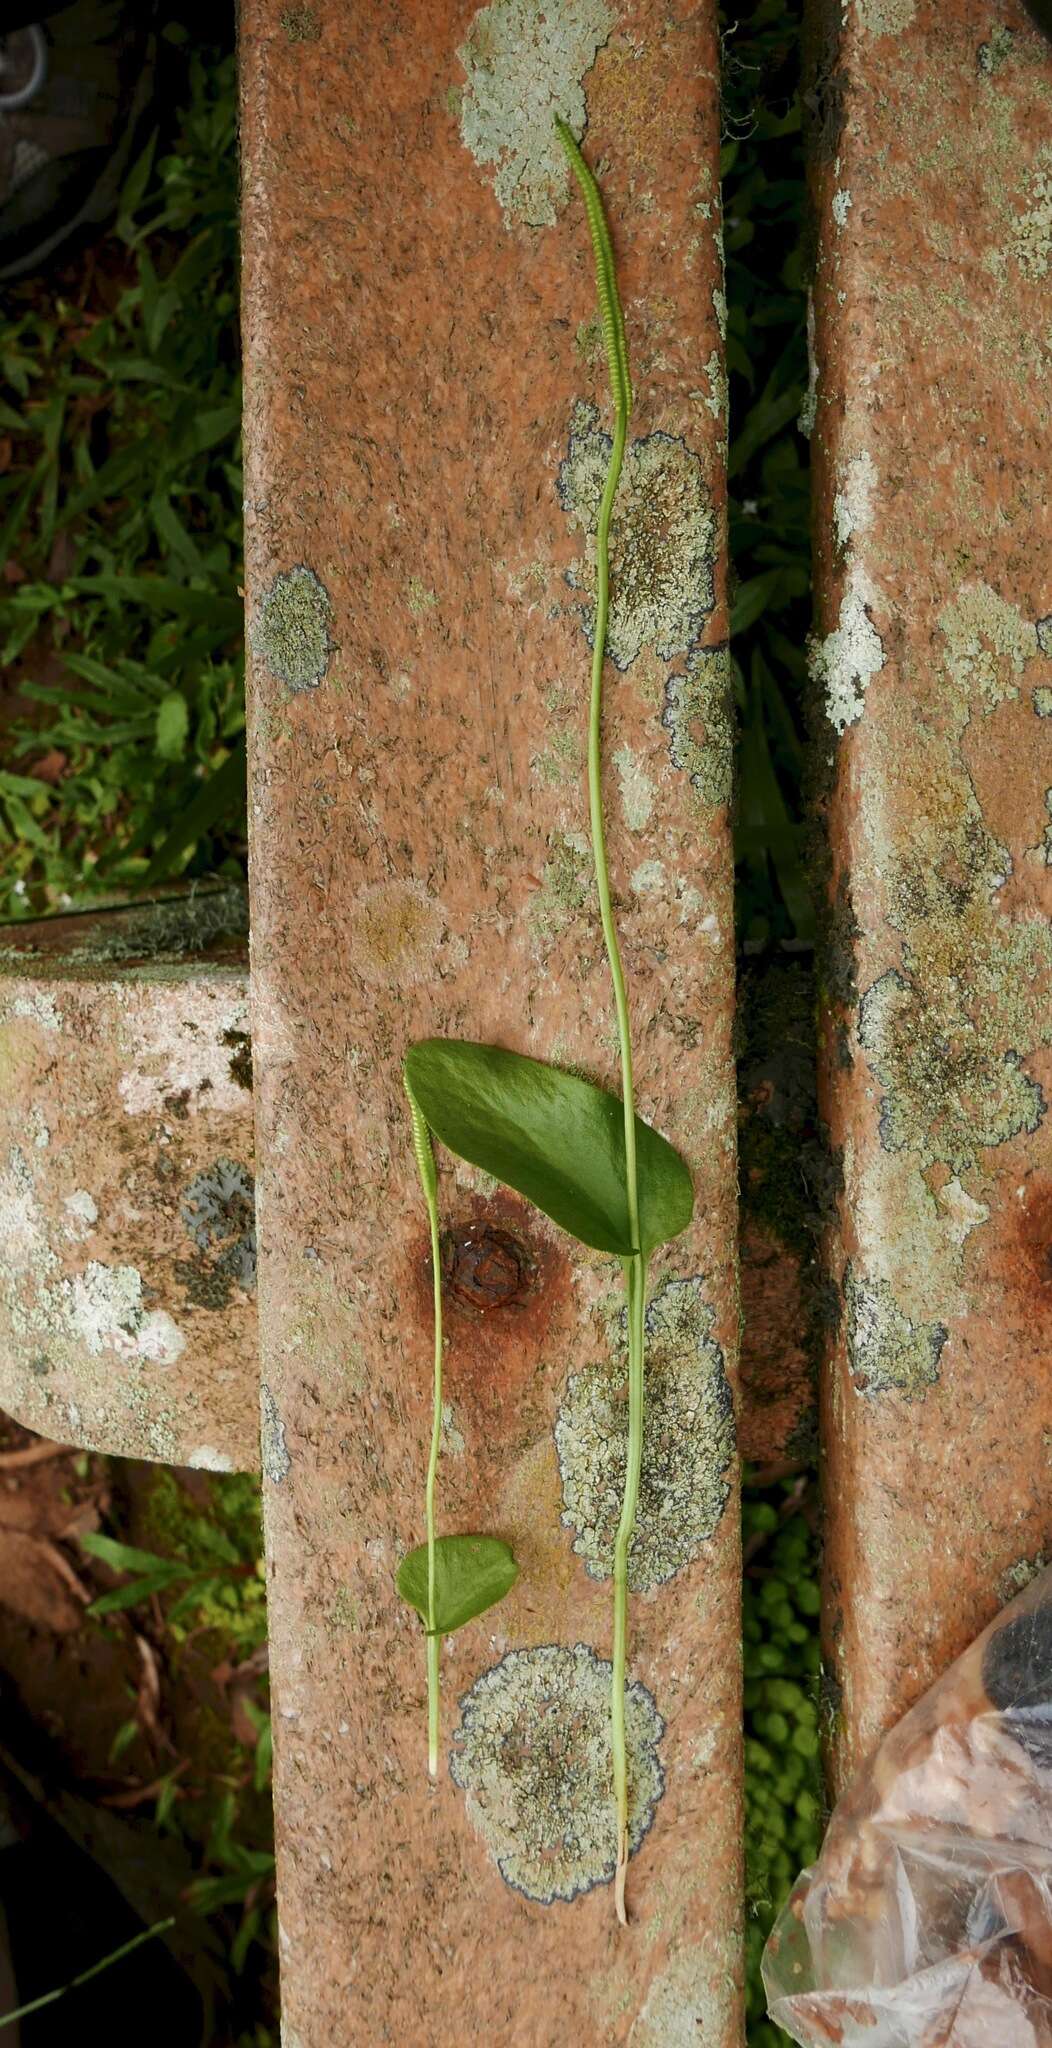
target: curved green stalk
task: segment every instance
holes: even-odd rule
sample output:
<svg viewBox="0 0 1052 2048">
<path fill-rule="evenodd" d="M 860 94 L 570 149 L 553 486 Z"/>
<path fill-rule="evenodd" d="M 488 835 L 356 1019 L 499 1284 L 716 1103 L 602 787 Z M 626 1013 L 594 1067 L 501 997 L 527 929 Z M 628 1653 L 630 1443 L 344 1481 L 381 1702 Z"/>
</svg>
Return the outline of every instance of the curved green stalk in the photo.
<svg viewBox="0 0 1052 2048">
<path fill-rule="evenodd" d="M 429 1128 L 406 1080 L 404 1084 L 410 1108 L 414 1149 L 430 1227 L 435 1332 L 432 1430 L 425 1496 L 426 1532 L 428 1555 L 426 1639 L 429 1767 L 431 1777 L 437 1775 L 440 1716 L 439 1670 L 440 1637 L 435 1624 L 436 1560 L 435 1494 L 441 1442 L 443 1342 L 440 1247 L 437 1196 L 437 1173 Z"/>
<path fill-rule="evenodd" d="M 601 782 L 602 688 L 609 614 L 609 536 L 613 507 L 620 479 L 632 402 L 623 314 L 618 293 L 612 245 L 598 187 L 567 124 L 557 118 L 557 131 L 584 198 L 591 234 L 614 413 L 614 434 L 596 532 L 597 592 L 592 664 L 588 754 L 588 787 L 592 846 L 602 925 L 617 1014 L 624 1113 L 626 1196 L 633 1256 L 624 1261 L 627 1309 L 629 1408 L 625 1484 L 614 1552 L 611 1741 L 618 1842 L 614 1901 L 619 1921 L 626 1923 L 625 1884 L 629 1851 L 629 1800 L 625 1718 L 627 1643 L 628 1559 L 638 1504 L 644 1417 L 646 1262 L 640 1242 L 633 1067 L 629 1009 L 621 955 L 611 900 Z"/>
</svg>

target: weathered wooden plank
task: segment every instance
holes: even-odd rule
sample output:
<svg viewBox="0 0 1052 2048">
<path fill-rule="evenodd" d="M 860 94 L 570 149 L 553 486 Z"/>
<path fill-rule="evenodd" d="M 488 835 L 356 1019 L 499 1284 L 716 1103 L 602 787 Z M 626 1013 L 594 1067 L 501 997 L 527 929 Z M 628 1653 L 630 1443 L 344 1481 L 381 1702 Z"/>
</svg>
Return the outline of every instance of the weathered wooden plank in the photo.
<svg viewBox="0 0 1052 2048">
<path fill-rule="evenodd" d="M 1048 313 L 1052 259 L 1052 73 L 1047 45 L 1022 11 L 953 0 L 881 7 L 860 1 L 818 50 L 816 199 L 821 233 L 816 295 L 817 683 L 823 699 L 831 905 L 820 1091 L 844 1181 L 831 1255 L 843 1313 L 825 1390 L 828 1518 L 827 1647 L 840 1698 L 837 1762 L 843 1775 L 970 1639 L 1050 1541 L 1052 1133 L 1052 956 L 1049 819 L 1052 808 L 1052 355 Z"/>
<path fill-rule="evenodd" d="M 513 0 L 412 9 L 252 0 L 242 9 L 254 1012 L 261 1195 L 261 1344 L 286 2048 L 369 2042 L 699 2041 L 720 2048 L 740 2040 L 739 1550 L 730 1405 L 736 1338 L 731 876 L 723 548 L 724 483 L 715 10 Z M 398 1554 L 421 1534 L 430 1383 L 429 1269 L 398 1068 L 412 1036 L 445 1031 L 499 1041 L 615 1080 L 611 1003 L 587 861 L 584 754 L 589 546 L 606 415 L 587 236 L 550 128 L 553 108 L 587 120 L 617 239 L 638 400 L 617 529 L 607 752 L 616 892 L 633 990 L 641 1106 L 689 1155 L 698 1186 L 697 1225 L 657 1263 L 651 1385 L 655 1432 L 645 1499 L 647 1592 L 634 1599 L 631 1666 L 653 1822 L 630 1868 L 630 1930 L 614 1925 L 606 1712 L 610 1593 L 602 1578 L 619 1460 L 604 1422 L 618 1290 L 608 1261 L 579 1254 L 520 1204 L 443 1160 L 440 1203 L 454 1235 L 442 1524 L 495 1528 L 515 1546 L 522 1578 L 505 1605 L 452 1641 L 444 1657 L 444 1750 L 454 1768 L 426 1784 L 422 1639 L 393 1593 Z M 502 1307 L 473 1305 L 478 1241 L 506 1250 L 522 1280 Z"/>
</svg>

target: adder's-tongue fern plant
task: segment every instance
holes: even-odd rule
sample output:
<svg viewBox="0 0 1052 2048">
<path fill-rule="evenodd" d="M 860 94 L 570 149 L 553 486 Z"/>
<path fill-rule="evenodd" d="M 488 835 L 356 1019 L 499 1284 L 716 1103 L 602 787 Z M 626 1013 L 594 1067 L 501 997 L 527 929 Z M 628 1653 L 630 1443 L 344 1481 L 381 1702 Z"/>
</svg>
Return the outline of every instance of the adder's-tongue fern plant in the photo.
<svg viewBox="0 0 1052 2048">
<path fill-rule="evenodd" d="M 427 1542 L 403 1561 L 397 1580 L 403 1595 L 423 1618 L 428 1634 L 430 1769 L 436 1769 L 438 1738 L 438 1637 L 498 1600 L 516 1577 L 512 1554 L 496 1538 L 434 1535 L 434 1492 L 440 1444 L 442 1348 L 436 1177 L 431 1132 L 454 1152 L 522 1195 L 583 1244 L 620 1258 L 624 1274 L 628 1347 L 628 1441 L 622 1507 L 614 1546 L 611 1743 L 616 1832 L 615 1905 L 623 1923 L 630 1840 L 630 1798 L 625 1722 L 628 1562 L 638 1507 L 644 1421 L 644 1367 L 647 1270 L 651 1252 L 688 1226 L 694 1198 L 688 1169 L 671 1146 L 635 1114 L 632 1051 L 627 990 L 611 902 L 601 779 L 602 695 L 610 596 L 609 536 L 632 403 L 625 332 L 609 232 L 596 182 L 565 122 L 555 124 L 584 198 L 591 233 L 614 416 L 614 432 L 596 532 L 596 605 L 589 714 L 588 797 L 596 886 L 616 1010 L 622 1082 L 621 1099 L 577 1076 L 493 1046 L 432 1039 L 410 1047 L 404 1064 L 417 1159 L 430 1220 L 435 1296 L 434 1414 L 426 1498 Z"/>
<path fill-rule="evenodd" d="M 628 1792 L 624 1708 L 626 1674 L 628 1554 L 637 1513 L 643 1434 L 646 1262 L 641 1251 L 630 1016 L 619 942 L 611 902 L 602 800 L 601 751 L 603 677 L 609 609 L 609 537 L 612 512 L 621 472 L 632 399 L 625 332 L 610 235 L 596 182 L 566 122 L 556 119 L 557 132 L 583 195 L 591 235 L 614 416 L 614 435 L 597 525 L 596 548 L 597 589 L 592 661 L 588 751 L 588 783 L 591 839 L 602 924 L 617 1015 L 625 1137 L 626 1196 L 632 1252 L 624 1267 L 627 1302 L 629 1428 L 627 1465 L 621 1513 L 615 1543 L 611 1721 L 614 1787 L 618 1826 L 616 1905 L 619 1920 L 625 1920 L 624 1889 L 628 1855 Z"/>
</svg>

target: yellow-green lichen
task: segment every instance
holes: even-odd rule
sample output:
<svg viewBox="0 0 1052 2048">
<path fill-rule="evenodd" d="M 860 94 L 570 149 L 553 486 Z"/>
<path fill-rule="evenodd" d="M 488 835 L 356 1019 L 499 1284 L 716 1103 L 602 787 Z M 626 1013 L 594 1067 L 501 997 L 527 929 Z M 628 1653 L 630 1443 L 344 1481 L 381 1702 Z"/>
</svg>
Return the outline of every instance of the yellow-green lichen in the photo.
<svg viewBox="0 0 1052 2048">
<path fill-rule="evenodd" d="M 532 226 L 553 225 L 568 195 L 568 166 L 554 126 L 554 115 L 561 114 L 578 140 L 584 133 L 587 114 L 582 81 L 617 19 L 604 0 L 560 0 L 556 7 L 543 0 L 494 0 L 477 12 L 457 56 L 467 78 L 460 105 L 460 129 L 463 142 L 479 166 L 493 166 L 492 186 L 506 218 Z"/>
<path fill-rule="evenodd" d="M 628 444 L 611 527 L 611 595 L 607 645 L 611 660 L 624 671 L 646 647 L 667 661 L 686 653 L 697 644 L 714 602 L 715 517 L 701 462 L 688 443 L 660 431 Z M 559 469 L 557 487 L 560 502 L 573 527 L 594 540 L 612 440 L 601 428 L 595 406 L 578 402 L 573 411 L 567 454 Z M 587 558 L 569 572 L 571 586 L 594 592 L 595 572 L 591 549 Z M 591 603 L 583 613 L 586 634 L 591 642 L 594 620 Z"/>
<path fill-rule="evenodd" d="M 638 1520 L 629 1556 L 629 1584 L 641 1592 L 667 1581 L 693 1559 L 718 1526 L 731 1491 L 727 1474 L 735 1452 L 733 1404 L 721 1349 L 711 1336 L 713 1311 L 702 1299 L 700 1279 L 668 1281 L 654 1296 L 647 1309 L 647 1393 Z M 555 1436 L 563 1491 L 563 1522 L 574 1530 L 574 1547 L 592 1578 L 610 1577 L 627 1454 L 627 1358 L 623 1312 L 611 1322 L 608 1360 L 571 1375 L 556 1419 Z"/>
<path fill-rule="evenodd" d="M 321 26 L 315 9 L 311 6 L 301 5 L 286 8 L 281 14 L 280 21 L 287 40 L 290 44 L 317 42 L 321 40 Z"/>
<path fill-rule="evenodd" d="M 511 1652 L 482 1676 L 463 1699 L 451 1757 L 451 1776 L 465 1794 L 468 1816 L 489 1849 L 506 1884 L 526 1897 L 546 1904 L 572 1900 L 613 1878 L 616 1862 L 616 1817 L 611 1793 L 610 1708 L 611 1666 L 584 1644 L 570 1647 L 551 1645 Z M 649 1691 L 637 1681 L 627 1687 L 625 1705 L 629 1777 L 629 1831 L 633 1854 L 644 1838 L 664 1788 L 658 1748 L 665 1726 Z"/>
<path fill-rule="evenodd" d="M 687 775 L 703 806 L 713 809 L 729 802 L 732 793 L 735 734 L 729 647 L 725 645 L 693 649 L 688 657 L 685 672 L 668 678 L 662 722 L 669 737 L 669 751 L 674 765 Z"/>
<path fill-rule="evenodd" d="M 988 40 L 979 45 L 977 53 L 977 69 L 981 75 L 989 77 L 996 75 L 1006 62 L 1011 54 L 1015 39 L 1013 32 L 1002 23 L 995 23 Z"/>
<path fill-rule="evenodd" d="M 1006 1604 L 1028 1588 L 1049 1566 L 1052 1561 L 1044 1550 L 1039 1550 L 1036 1554 L 1019 1558 L 1002 1573 L 998 1585 L 998 1594 L 1002 1604 Z"/>
<path fill-rule="evenodd" d="M 935 1322 L 915 1322 L 903 1313 L 895 1300 L 889 1283 L 883 1280 L 864 1282 L 849 1263 L 845 1274 L 844 1291 L 848 1359 L 855 1385 L 862 1394 L 896 1390 L 912 1398 L 939 1379 L 939 1361 L 949 1333 L 945 1325 Z"/>
<path fill-rule="evenodd" d="M 1052 148 L 1046 148 L 1039 153 L 1037 164 L 1031 176 L 1028 196 L 1031 202 L 1027 210 L 1015 221 L 1013 233 L 1015 256 L 1020 269 L 1027 278 L 1036 281 L 1047 277 L 1052 261 Z"/>
<path fill-rule="evenodd" d="M 542 866 L 540 886 L 531 900 L 529 911 L 530 922 L 538 939 L 547 943 L 582 911 L 594 886 L 587 840 L 578 845 L 564 835 L 550 842 L 549 857 Z"/>
<path fill-rule="evenodd" d="M 261 602 L 251 633 L 252 650 L 265 662 L 271 673 L 295 693 L 315 688 L 324 678 L 332 652 L 331 631 L 333 608 L 328 591 L 313 570 L 301 564 L 279 574 Z"/>
<path fill-rule="evenodd" d="M 601 362 L 604 356 L 604 339 L 601 319 L 596 315 L 579 324 L 575 334 L 575 348 L 582 361 L 591 366 Z"/>
<path fill-rule="evenodd" d="M 438 604 L 437 593 L 424 584 L 418 576 L 411 575 L 406 585 L 406 600 L 408 608 L 413 616 L 417 618 L 423 617 L 427 612 L 436 608 Z"/>
</svg>

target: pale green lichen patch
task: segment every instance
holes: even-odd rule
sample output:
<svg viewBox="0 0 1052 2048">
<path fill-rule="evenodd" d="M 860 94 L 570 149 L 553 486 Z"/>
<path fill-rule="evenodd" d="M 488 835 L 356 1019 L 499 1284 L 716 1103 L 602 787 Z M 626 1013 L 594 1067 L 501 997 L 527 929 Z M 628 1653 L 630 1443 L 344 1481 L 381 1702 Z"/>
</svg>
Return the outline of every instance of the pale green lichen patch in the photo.
<svg viewBox="0 0 1052 2048">
<path fill-rule="evenodd" d="M 451 1757 L 451 1776 L 465 1794 L 469 1818 L 489 1849 L 505 1882 L 525 1897 L 547 1904 L 572 1900 L 613 1878 L 616 1862 L 616 1821 L 611 1789 L 610 1707 L 611 1666 L 584 1644 L 568 1647 L 549 1645 L 510 1653 L 478 1680 L 463 1700 Z M 629 1833 L 633 1854 L 644 1838 L 665 1785 L 658 1750 L 665 1726 L 649 1691 L 637 1681 L 626 1688 L 625 1710 L 629 1779 Z"/>
<path fill-rule="evenodd" d="M 438 606 L 437 593 L 423 583 L 417 575 L 411 575 L 406 585 L 406 601 L 409 610 L 414 617 L 421 618 Z"/>
<path fill-rule="evenodd" d="M 855 11 L 861 27 L 871 36 L 881 36 L 900 33 L 912 23 L 916 14 L 916 0 L 855 0 Z"/>
<path fill-rule="evenodd" d="M 685 441 L 657 431 L 628 445 L 611 525 L 611 596 L 607 643 L 609 655 L 619 669 L 625 670 L 648 647 L 669 661 L 695 647 L 714 604 L 715 518 L 700 459 Z M 567 454 L 559 469 L 557 487 L 560 502 L 572 526 L 594 540 L 612 444 L 593 405 L 578 403 L 573 410 Z M 572 587 L 594 591 L 595 570 L 592 552 L 568 574 Z M 595 624 L 592 605 L 583 616 L 590 644 Z"/>
<path fill-rule="evenodd" d="M 1021 1557 L 1003 1572 L 998 1583 L 998 1594 L 1002 1603 L 1006 1604 L 1028 1588 L 1049 1566 L 1052 1560 L 1043 1549 L 1033 1555 Z"/>
<path fill-rule="evenodd" d="M 869 449 L 863 449 L 858 455 L 850 459 L 844 467 L 839 488 L 834 497 L 834 527 L 838 548 L 846 550 L 850 542 L 865 534 L 872 525 L 878 474 Z"/>
<path fill-rule="evenodd" d="M 569 191 L 569 169 L 553 123 L 559 113 L 579 140 L 588 119 L 582 81 L 614 27 L 616 14 L 601 0 L 494 0 L 476 13 L 466 39 L 457 54 L 467 79 L 460 106 L 460 133 L 465 145 L 479 166 L 494 167 L 493 188 L 506 217 L 533 227 L 553 225 Z"/>
<path fill-rule="evenodd" d="M 586 840 L 580 846 L 568 835 L 551 839 L 548 858 L 542 866 L 540 885 L 530 902 L 529 916 L 535 935 L 543 942 L 549 942 L 583 910 L 593 887 L 590 853 Z"/>
<path fill-rule="evenodd" d="M 94 1260 L 71 1281 L 70 1292 L 70 1319 L 73 1331 L 94 1356 L 110 1350 L 123 1357 L 145 1359 L 163 1365 L 175 1364 L 185 1347 L 186 1337 L 166 1310 L 146 1310 L 141 1273 L 133 1266 L 110 1266 Z"/>
<path fill-rule="evenodd" d="M 615 752 L 614 761 L 620 786 L 621 805 L 625 823 L 630 831 L 642 831 L 649 822 L 653 807 L 654 785 L 638 755 L 626 744 Z"/>
<path fill-rule="evenodd" d="M 709 385 L 709 396 L 702 396 L 702 402 L 714 420 L 718 421 L 726 417 L 728 409 L 728 383 L 723 358 L 717 351 L 712 351 L 705 365 L 705 370 Z"/>
<path fill-rule="evenodd" d="M 1014 253 L 1020 269 L 1027 278 L 1036 281 L 1047 277 L 1052 263 L 1052 149 L 1043 149 L 1031 177 L 1028 195 L 1030 205 L 1015 221 L 1013 231 Z"/>
<path fill-rule="evenodd" d="M 728 802 L 732 794 L 735 732 L 729 645 L 692 649 L 684 673 L 670 676 L 666 688 L 662 723 L 668 735 L 670 756 L 675 766 L 686 774 L 705 808 L 716 808 Z"/>
<path fill-rule="evenodd" d="M 1034 691 L 1033 700 L 1034 711 L 1037 716 L 1043 718 L 1052 717 L 1052 688 L 1041 686 Z"/>
<path fill-rule="evenodd" d="M 866 992 L 861 1003 L 859 1039 L 884 1090 L 880 1116 L 880 1139 L 888 1151 L 915 1150 L 927 1164 L 942 1160 L 958 1173 L 972 1164 L 980 1148 L 1000 1145 L 1013 1136 L 1036 1129 L 1046 1109 L 1041 1088 L 1026 1072 L 1017 1049 L 997 1050 L 998 1017 L 977 1007 L 976 1023 L 964 1017 L 964 990 L 949 981 L 908 980 L 896 970 L 888 970 Z M 983 963 L 975 962 L 975 979 L 979 978 Z"/>
<path fill-rule="evenodd" d="M 1052 613 L 1036 621 L 1035 629 L 1038 646 L 1042 653 L 1052 656 Z M 1048 700 L 1048 706 L 1052 708 L 1052 691 L 1042 687 L 1035 695 L 1035 704 L 1038 697 Z"/>
<path fill-rule="evenodd" d="M 601 362 L 604 356 L 604 340 L 602 322 L 598 315 L 593 315 L 590 319 L 579 324 L 575 334 L 575 348 L 582 361 L 591 366 Z"/>
<path fill-rule="evenodd" d="M 287 1446 L 285 1427 L 272 1392 L 265 1382 L 261 1384 L 261 1462 L 263 1471 L 272 1483 L 279 1484 L 285 1480 L 291 1467 L 291 1461 Z"/>
<path fill-rule="evenodd" d="M 888 1152 L 908 1151 L 923 1166 L 943 1161 L 956 1174 L 973 1165 L 982 1150 L 1035 1129 L 1046 1111 L 1041 1088 L 1025 1067 L 1033 1047 L 1052 1038 L 1052 937 L 1046 924 L 1031 916 L 1006 916 L 997 899 L 1013 868 L 1009 852 L 986 826 L 963 748 L 970 725 L 1019 695 L 1027 663 L 1038 653 L 1036 627 L 986 585 L 966 586 L 939 616 L 945 652 L 939 687 L 939 722 L 924 728 L 924 746 L 914 759 L 897 728 L 882 736 L 896 798 L 870 813 L 871 856 L 887 894 L 889 922 L 902 936 L 902 963 L 878 977 L 861 999 L 859 1037 L 883 1090 L 879 1132 Z M 908 835 L 893 823 L 908 814 Z"/>
<path fill-rule="evenodd" d="M 729 2036 L 734 2024 L 734 1971 L 732 1959 L 711 1941 L 686 1948 L 654 1979 L 632 2028 L 632 2048 L 698 2048 Z"/>
<path fill-rule="evenodd" d="M 669 1580 L 694 1557 L 717 1529 L 729 1496 L 728 1470 L 735 1454 L 733 1402 L 720 1347 L 711 1336 L 713 1311 L 702 1299 L 699 1279 L 670 1280 L 653 1298 L 647 1310 L 646 1400 L 639 1513 L 629 1557 L 629 1584 L 642 1592 Z M 571 1375 L 554 1427 L 562 1483 L 564 1523 L 574 1530 L 574 1551 L 583 1558 L 589 1577 L 610 1577 L 627 1457 L 627 1376 L 624 1313 L 611 1324 L 608 1360 Z"/>
<path fill-rule="evenodd" d="M 992 710 L 1014 694 L 1026 663 L 1038 652 L 1038 628 L 984 582 L 978 582 L 964 588 L 939 614 L 939 626 L 946 644 L 947 666 L 957 691 L 979 701 L 978 708 Z"/>
<path fill-rule="evenodd" d="M 302 564 L 279 574 L 260 604 L 251 634 L 252 649 L 266 664 L 273 675 L 295 692 L 313 689 L 323 680 L 332 652 L 331 627 L 334 613 L 329 593 L 314 571 Z"/>
<path fill-rule="evenodd" d="M 899 1309 L 887 1280 L 863 1282 L 850 1264 L 846 1271 L 844 1289 L 848 1359 L 855 1385 L 861 1393 L 895 1390 L 914 1397 L 938 1381 L 940 1356 L 949 1335 L 946 1326 L 936 1322 L 914 1322 Z"/>
<path fill-rule="evenodd" d="M 856 564 L 849 573 L 836 628 L 822 639 L 812 640 L 809 650 L 810 674 L 823 691 L 827 718 L 839 734 L 862 717 L 867 686 L 884 665 L 884 645 L 870 618 L 870 607 L 875 604 L 878 596 L 865 571 Z"/>
</svg>

